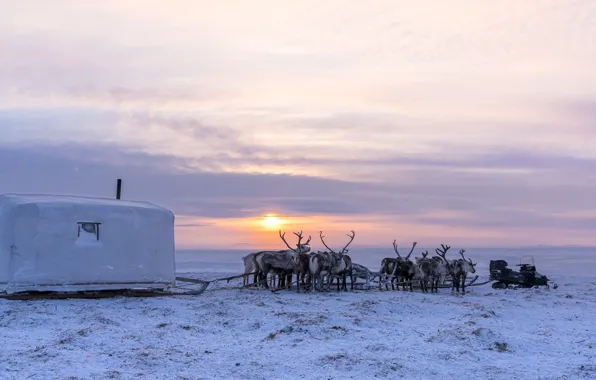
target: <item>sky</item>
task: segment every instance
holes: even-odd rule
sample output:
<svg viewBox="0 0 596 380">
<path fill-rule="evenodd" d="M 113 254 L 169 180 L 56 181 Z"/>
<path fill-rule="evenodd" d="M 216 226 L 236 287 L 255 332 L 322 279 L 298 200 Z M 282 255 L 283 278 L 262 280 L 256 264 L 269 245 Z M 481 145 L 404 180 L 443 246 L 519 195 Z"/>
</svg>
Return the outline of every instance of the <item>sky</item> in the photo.
<svg viewBox="0 0 596 380">
<path fill-rule="evenodd" d="M 340 247 L 347 241 L 346 232 L 356 231 L 354 246 L 392 247 L 394 238 L 400 246 L 449 244 L 462 246 L 499 247 L 522 245 L 596 245 L 596 3 L 592 0 L 560 0 L 490 1 L 467 0 L 276 1 L 126 0 L 85 1 L 0 0 L 0 193 L 51 193 L 114 197 L 116 178 L 123 178 L 123 198 L 156 202 L 176 213 L 176 243 L 178 248 L 284 248 L 277 229 L 313 235 L 313 249 L 323 249 L 317 234 L 323 229 L 330 245 Z M 268 213 L 275 214 L 282 223 L 262 223 Z"/>
</svg>

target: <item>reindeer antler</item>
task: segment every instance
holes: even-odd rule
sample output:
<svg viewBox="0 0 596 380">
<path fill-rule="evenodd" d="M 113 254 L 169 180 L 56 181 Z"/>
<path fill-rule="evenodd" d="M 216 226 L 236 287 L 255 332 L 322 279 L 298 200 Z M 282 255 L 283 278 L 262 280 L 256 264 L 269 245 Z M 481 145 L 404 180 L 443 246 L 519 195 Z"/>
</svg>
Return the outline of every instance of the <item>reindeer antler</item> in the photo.
<svg viewBox="0 0 596 380">
<path fill-rule="evenodd" d="M 332 249 L 328 247 L 326 243 L 324 241 L 324 237 L 322 231 L 320 231 L 320 239 L 325 247 L 331 252 L 335 254 L 336 252 L 332 250 Z"/>
<path fill-rule="evenodd" d="M 451 248 L 450 246 L 441 244 L 441 249 L 437 248 L 436 247 L 435 251 L 439 257 L 440 256 L 446 263 L 449 263 L 447 259 L 446 260 L 446 255 L 447 251 Z"/>
<path fill-rule="evenodd" d="M 459 254 L 460 252 L 460 254 L 464 260 L 469 262 L 472 266 L 477 265 L 477 262 L 475 265 L 470 258 L 467 258 L 467 259 L 464 257 L 465 249 L 460 249 Z"/>
<path fill-rule="evenodd" d="M 406 255 L 405 260 L 408 260 L 410 256 L 415 248 L 417 244 L 417 242 L 413 242 L 412 248 L 411 249 L 407 256 Z M 394 240 L 393 245 L 394 249 L 400 259 L 401 258 L 403 257 L 399 254 L 397 247 L 396 240 Z"/>
<path fill-rule="evenodd" d="M 423 258 L 423 259 L 427 259 L 426 258 L 428 255 L 428 250 L 425 250 L 425 251 L 421 253 Z"/>
<path fill-rule="evenodd" d="M 393 246 L 394 250 L 399 258 L 402 258 L 397 248 L 396 239 L 395 239 L 393 243 Z"/>
<path fill-rule="evenodd" d="M 294 235 L 298 236 L 297 248 L 300 253 L 302 249 L 302 247 L 301 242 L 303 238 L 302 233 L 303 235 L 303 231 L 298 232 L 300 233 L 294 232 Z M 294 251 L 296 251 L 295 249 Z"/>
<path fill-rule="evenodd" d="M 279 233 L 280 237 L 287 247 L 294 252 L 302 252 L 302 246 L 301 242 L 303 238 L 302 233 L 303 235 L 303 231 L 298 232 L 294 232 L 294 233 L 298 238 L 297 249 L 291 247 L 288 243 L 285 238 L 285 232 L 282 233 L 280 229 Z M 306 241 L 304 245 L 308 245 L 311 239 L 311 238 L 310 234 L 309 237 L 307 241 Z"/>
<path fill-rule="evenodd" d="M 417 244 L 417 242 L 413 242 L 413 245 L 409 253 L 406 257 L 406 259 L 407 261 L 414 250 Z"/>
<path fill-rule="evenodd" d="M 294 250 L 287 242 L 285 238 L 285 232 L 282 233 L 280 229 L 279 232 L 280 237 L 282 240 L 290 250 L 294 251 Z"/>
<path fill-rule="evenodd" d="M 340 254 L 345 254 L 347 251 L 347 247 L 351 244 L 354 239 L 355 235 L 355 233 L 352 229 L 351 231 L 352 235 L 348 234 L 347 235 L 350 239 L 349 241 L 340 252 Z"/>
</svg>

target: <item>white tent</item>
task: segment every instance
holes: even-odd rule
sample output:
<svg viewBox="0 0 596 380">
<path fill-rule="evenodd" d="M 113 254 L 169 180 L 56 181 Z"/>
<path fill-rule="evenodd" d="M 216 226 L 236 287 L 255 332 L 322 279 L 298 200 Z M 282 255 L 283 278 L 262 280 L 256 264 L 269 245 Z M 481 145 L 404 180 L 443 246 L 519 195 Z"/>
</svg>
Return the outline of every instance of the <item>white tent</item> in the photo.
<svg viewBox="0 0 596 380">
<path fill-rule="evenodd" d="M 12 293 L 26 291 L 66 291 L 128 289 L 163 289 L 175 283 L 175 261 L 174 214 L 168 210 L 150 203 L 108 199 L 53 195 L 2 194 L 0 198 L 0 292 Z"/>
</svg>

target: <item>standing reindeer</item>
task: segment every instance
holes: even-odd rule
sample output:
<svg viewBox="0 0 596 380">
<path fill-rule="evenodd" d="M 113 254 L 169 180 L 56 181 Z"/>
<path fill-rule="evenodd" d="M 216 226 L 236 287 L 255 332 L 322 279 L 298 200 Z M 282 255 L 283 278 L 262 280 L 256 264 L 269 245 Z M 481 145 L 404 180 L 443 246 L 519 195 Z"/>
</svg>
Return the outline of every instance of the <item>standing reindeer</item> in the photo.
<svg viewBox="0 0 596 380">
<path fill-rule="evenodd" d="M 475 273 L 475 267 L 478 263 L 473 263 L 471 259 L 466 259 L 464 256 L 465 250 L 461 249 L 459 252 L 463 259 L 458 259 L 454 266 L 454 274 L 452 290 L 454 286 L 459 295 L 461 284 L 461 291 L 462 295 L 465 295 L 465 284 L 466 278 L 468 273 Z"/>
<path fill-rule="evenodd" d="M 402 289 L 406 291 L 406 284 L 410 285 L 408 290 L 413 291 L 412 281 L 415 273 L 414 263 L 409 259 L 417 244 L 417 242 L 413 242 L 412 248 L 405 258 L 401 256 L 398 250 L 396 240 L 394 240 L 393 245 L 394 250 L 397 255 L 397 258 L 383 258 L 381 265 L 381 273 L 390 278 L 391 282 L 392 290 L 395 290 L 394 282 L 397 282 L 397 289 L 399 289 L 399 282 L 402 282 Z M 385 282 L 386 289 L 388 290 L 388 284 Z M 379 283 L 379 287 L 381 287 L 381 280 Z"/>
<path fill-rule="evenodd" d="M 244 264 L 243 286 L 247 286 L 250 282 L 249 280 L 249 276 L 252 272 L 253 276 L 253 284 L 257 283 L 258 270 L 258 266 L 256 262 L 256 256 L 264 252 L 253 252 L 241 258 Z"/>
<path fill-rule="evenodd" d="M 300 292 L 300 285 L 302 284 L 305 289 L 307 287 L 306 276 L 310 274 L 309 269 L 309 265 L 310 257 L 308 253 L 311 249 L 302 249 L 309 244 L 311 239 L 310 237 L 304 245 L 299 244 L 302 237 L 302 232 L 298 233 L 293 233 L 298 236 L 299 240 L 297 246 L 297 250 L 293 249 L 287 242 L 285 239 L 285 231 L 283 234 L 279 230 L 280 237 L 289 249 L 295 252 L 294 261 L 294 273 L 296 273 L 296 282 L 297 292 Z M 291 276 L 290 278 L 290 284 L 291 282 Z M 310 283 L 310 277 L 309 280 Z"/>
<path fill-rule="evenodd" d="M 447 259 L 446 256 L 447 251 L 452 247 L 448 245 L 441 244 L 441 248 L 436 248 L 434 252 L 438 255 L 432 258 L 437 258 L 441 260 L 442 264 L 440 269 L 441 273 L 440 284 L 444 281 L 447 275 L 451 276 L 453 281 L 454 270 L 453 262 Z"/>
<path fill-rule="evenodd" d="M 332 256 L 331 260 L 332 264 L 330 269 L 329 280 L 329 284 L 335 276 L 337 278 L 337 288 L 340 292 L 340 278 L 342 281 L 342 285 L 341 290 L 347 291 L 347 276 L 350 276 L 351 284 L 351 290 L 354 290 L 354 276 L 352 272 L 352 259 L 346 254 L 348 251 L 348 246 L 354 241 L 355 233 L 352 229 L 351 234 L 347 235 L 350 239 L 346 245 L 338 252 L 333 251 L 324 241 L 324 237 L 321 230 L 320 235 L 321 243 L 330 251 Z"/>
<path fill-rule="evenodd" d="M 462 294 L 465 294 L 465 281 L 468 273 L 475 273 L 475 267 L 477 264 L 468 259 L 466 260 L 464 256 L 465 250 L 461 249 L 459 252 L 463 259 L 455 259 L 450 261 L 446 259 L 446 253 L 451 247 L 449 246 L 441 245 L 442 249 L 436 249 L 437 254 L 444 260 L 447 272 L 452 276 L 452 285 L 451 292 L 459 294 L 461 284 Z"/>
<path fill-rule="evenodd" d="M 432 293 L 435 281 L 435 261 L 428 258 L 428 251 L 424 251 L 426 252 L 422 252 L 422 258 L 416 257 L 415 260 L 416 261 L 415 272 L 420 282 L 421 289 L 424 293 L 428 292 L 428 282 L 431 281 L 431 291 Z"/>
<path fill-rule="evenodd" d="M 311 236 L 303 245 L 301 242 L 303 238 L 301 232 L 293 232 L 298 238 L 298 242 L 295 249 L 290 246 L 285 240 L 285 233 L 283 234 L 279 230 L 280 236 L 289 249 L 281 251 L 265 251 L 255 255 L 255 259 L 259 272 L 259 280 L 264 283 L 265 288 L 269 288 L 267 280 L 270 273 L 276 274 L 280 274 L 280 286 L 291 287 L 292 279 L 292 275 L 295 269 L 295 262 L 296 256 L 300 253 L 304 253 L 310 251 L 310 244 Z"/>
<path fill-rule="evenodd" d="M 438 292 L 438 286 L 445 278 L 448 272 L 447 264 L 443 262 L 442 256 L 434 256 L 428 259 L 428 251 L 422 252 L 422 257 L 416 257 L 417 268 L 416 266 L 417 276 L 420 281 L 422 292 L 428 292 L 428 284 L 430 281 L 430 292 Z"/>
<path fill-rule="evenodd" d="M 327 288 L 329 288 L 329 279 L 331 275 L 331 268 L 333 264 L 333 255 L 329 252 L 319 251 L 310 255 L 309 265 L 310 277 L 314 292 L 315 291 L 324 289 L 323 283 L 323 279 L 326 275 L 328 284 Z M 319 288 L 317 288 L 317 284 L 321 284 Z"/>
</svg>

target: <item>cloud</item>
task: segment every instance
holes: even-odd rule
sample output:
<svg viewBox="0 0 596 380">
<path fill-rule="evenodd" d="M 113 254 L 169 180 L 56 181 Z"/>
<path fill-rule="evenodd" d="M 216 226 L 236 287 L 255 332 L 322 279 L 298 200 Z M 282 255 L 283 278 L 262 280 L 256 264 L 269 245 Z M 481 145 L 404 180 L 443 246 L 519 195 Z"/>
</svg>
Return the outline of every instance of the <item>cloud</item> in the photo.
<svg viewBox="0 0 596 380">
<path fill-rule="evenodd" d="M 481 181 L 478 174 L 462 173 L 451 175 L 441 175 L 446 169 L 437 165 L 432 177 L 404 178 L 403 183 L 374 183 L 335 180 L 305 176 L 191 172 L 176 170 L 181 160 L 175 157 L 155 156 L 123 152 L 110 147 L 97 148 L 65 145 L 60 147 L 0 148 L 0 178 L 3 192 L 48 192 L 81 194 L 95 196 L 113 196 L 116 178 L 124 178 L 123 198 L 153 201 L 171 208 L 178 214 L 191 218 L 212 218 L 217 219 L 254 217 L 271 211 L 290 216 L 345 215 L 354 218 L 364 216 L 403 223 L 427 224 L 485 229 L 506 228 L 556 228 L 562 230 L 588 230 L 594 227 L 594 215 L 573 215 L 572 211 L 596 210 L 596 201 L 590 196 L 596 189 L 596 182 L 553 183 L 532 185 L 524 176 L 490 175 L 484 174 Z M 575 169 L 589 173 L 593 172 L 593 162 Z M 543 160 L 526 160 L 544 165 Z M 571 166 L 562 166 L 566 170 Z"/>
</svg>

